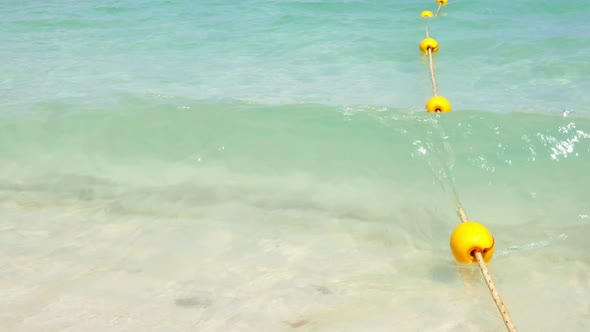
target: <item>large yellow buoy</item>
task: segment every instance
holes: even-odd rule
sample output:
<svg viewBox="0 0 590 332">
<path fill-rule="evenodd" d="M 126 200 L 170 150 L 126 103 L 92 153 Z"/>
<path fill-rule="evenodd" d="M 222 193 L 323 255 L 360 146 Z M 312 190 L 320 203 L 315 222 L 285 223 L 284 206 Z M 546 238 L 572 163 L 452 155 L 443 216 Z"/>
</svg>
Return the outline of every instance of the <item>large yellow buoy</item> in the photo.
<svg viewBox="0 0 590 332">
<path fill-rule="evenodd" d="M 426 11 L 421 12 L 420 16 L 424 18 L 425 17 L 432 17 L 435 15 L 430 11 L 426 10 Z"/>
<path fill-rule="evenodd" d="M 494 251 L 494 239 L 492 235 L 485 226 L 473 221 L 467 221 L 457 226 L 451 235 L 450 244 L 452 252 L 457 262 L 462 263 L 472 263 L 477 261 L 475 257 L 475 252 L 479 251 L 482 254 L 484 261 L 488 262 L 492 258 Z"/>
<path fill-rule="evenodd" d="M 439 50 L 439 45 L 437 41 L 433 38 L 426 38 L 420 42 L 419 47 L 422 52 L 427 53 L 429 48 L 433 53 Z"/>
<path fill-rule="evenodd" d="M 450 112 L 451 110 L 451 105 L 447 99 L 441 96 L 435 96 L 428 100 L 426 107 L 427 112 L 432 113 L 443 113 Z"/>
</svg>

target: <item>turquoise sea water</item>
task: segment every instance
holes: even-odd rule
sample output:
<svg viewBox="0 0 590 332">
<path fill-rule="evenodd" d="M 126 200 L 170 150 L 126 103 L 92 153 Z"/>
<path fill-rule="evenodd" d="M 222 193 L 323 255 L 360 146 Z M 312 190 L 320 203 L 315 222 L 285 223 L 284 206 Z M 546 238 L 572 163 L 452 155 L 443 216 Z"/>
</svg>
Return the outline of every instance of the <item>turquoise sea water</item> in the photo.
<svg viewBox="0 0 590 332">
<path fill-rule="evenodd" d="M 422 10 L 437 10 L 434 1 L 294 1 L 282 0 L 121 1 L 7 0 L 0 2 L 0 277 L 0 326 L 6 331 L 501 331 L 504 325 L 476 267 L 456 265 L 448 247 L 449 236 L 458 223 L 456 193 L 468 216 L 486 225 L 496 237 L 496 253 L 489 267 L 518 328 L 523 331 L 586 331 L 590 329 L 590 254 L 585 250 L 590 232 L 590 96 L 590 22 L 588 1 L 450 1 L 438 18 L 428 20 L 430 34 L 442 45 L 434 60 L 439 92 L 453 104 L 452 114 L 427 115 L 422 107 L 432 93 L 427 61 L 416 46 L 425 36 L 425 21 L 417 17 Z"/>
</svg>

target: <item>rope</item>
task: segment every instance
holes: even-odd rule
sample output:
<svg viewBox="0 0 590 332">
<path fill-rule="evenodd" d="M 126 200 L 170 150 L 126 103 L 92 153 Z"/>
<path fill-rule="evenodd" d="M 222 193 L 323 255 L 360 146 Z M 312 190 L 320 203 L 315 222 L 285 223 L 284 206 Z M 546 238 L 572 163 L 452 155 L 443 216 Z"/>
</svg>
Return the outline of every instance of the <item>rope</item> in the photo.
<svg viewBox="0 0 590 332">
<path fill-rule="evenodd" d="M 484 260 L 481 251 L 475 251 L 475 258 L 476 258 L 483 277 L 494 301 L 502 317 L 508 331 L 511 332 L 516 332 L 517 330 L 505 305 L 499 294 Z M 458 213 L 462 223 L 469 221 L 463 209 L 459 204 Z"/>
<path fill-rule="evenodd" d="M 440 12 L 441 8 L 443 4 L 444 3 L 439 3 L 438 9 L 437 10 L 434 16 L 438 16 Z"/>
<path fill-rule="evenodd" d="M 433 91 L 433 95 L 435 96 L 439 95 L 437 93 L 437 88 L 435 76 L 434 71 L 432 49 L 428 48 L 428 53 L 430 70 L 432 85 Z M 425 28 L 426 34 L 426 38 L 429 38 L 429 31 L 428 26 L 427 24 Z"/>
<path fill-rule="evenodd" d="M 490 273 L 486 265 L 481 252 L 477 251 L 475 254 L 477 260 L 483 277 L 493 298 L 500 313 L 509 332 L 516 332 L 517 330 L 509 314 L 507 309 L 502 300 L 497 290 L 493 281 Z"/>
<path fill-rule="evenodd" d="M 433 93 L 434 97 L 438 96 L 436 80 L 434 71 L 433 58 L 432 53 L 433 53 L 431 48 L 428 48 L 429 65 L 431 78 Z M 426 24 L 425 29 L 426 34 L 426 38 L 430 38 L 428 24 Z M 438 16 L 439 13 L 443 4 L 441 3 L 440 2 L 437 10 L 435 16 Z"/>
<path fill-rule="evenodd" d="M 462 223 L 467 222 L 468 220 L 466 215 L 464 211 L 460 205 L 458 208 L 458 213 Z"/>
<path fill-rule="evenodd" d="M 433 95 L 435 96 L 439 95 L 437 93 L 437 87 L 436 82 L 433 65 L 432 49 L 429 48 L 428 51 L 429 60 L 431 77 L 433 91 Z"/>
</svg>

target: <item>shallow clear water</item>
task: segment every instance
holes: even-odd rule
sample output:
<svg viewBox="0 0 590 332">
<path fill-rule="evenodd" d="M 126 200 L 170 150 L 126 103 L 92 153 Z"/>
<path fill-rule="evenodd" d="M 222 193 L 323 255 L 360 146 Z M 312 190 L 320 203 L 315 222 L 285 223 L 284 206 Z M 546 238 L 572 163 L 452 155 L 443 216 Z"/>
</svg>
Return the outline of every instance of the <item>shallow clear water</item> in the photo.
<svg viewBox="0 0 590 332">
<path fill-rule="evenodd" d="M 589 174 L 590 148 L 588 37 L 590 4 L 579 0 L 563 4 L 535 1 L 480 3 L 452 0 L 439 18 L 429 21 L 430 32 L 442 45 L 434 60 L 440 93 L 453 102 L 454 112 L 443 116 L 424 114 L 423 105 L 431 93 L 427 63 L 416 47 L 424 35 L 424 22 L 416 16 L 424 9 L 436 10 L 434 2 L 384 1 L 154 1 L 148 5 L 134 0 L 79 3 L 58 0 L 0 3 L 0 69 L 0 264 L 0 325 L 11 331 L 487 331 L 503 330 L 503 323 L 475 266 L 457 266 L 447 245 L 450 234 L 457 223 L 455 192 L 469 217 L 486 224 L 496 238 L 496 254 L 489 266 L 517 326 L 524 331 L 587 331 L 590 327 L 590 255 L 584 249 L 590 232 Z"/>
</svg>

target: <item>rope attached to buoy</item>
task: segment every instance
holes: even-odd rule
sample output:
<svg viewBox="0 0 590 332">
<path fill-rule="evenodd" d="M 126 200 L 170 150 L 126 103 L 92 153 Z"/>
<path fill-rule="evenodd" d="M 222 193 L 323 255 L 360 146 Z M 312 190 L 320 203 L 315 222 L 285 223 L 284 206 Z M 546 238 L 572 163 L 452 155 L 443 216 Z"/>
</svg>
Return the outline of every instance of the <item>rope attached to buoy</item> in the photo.
<svg viewBox="0 0 590 332">
<path fill-rule="evenodd" d="M 490 260 L 493 254 L 495 241 L 490 232 L 481 224 L 468 220 L 467 216 L 461 205 L 459 198 L 453 187 L 453 191 L 456 201 L 459 215 L 461 223 L 453 232 L 451 236 L 451 247 L 453 254 L 458 262 L 465 263 L 477 262 L 492 297 L 498 309 L 509 332 L 517 332 L 516 328 L 502 299 L 494 283 L 490 273 L 485 262 Z M 426 24 L 426 38 L 421 42 L 419 46 L 422 51 L 428 55 L 431 79 L 434 96 L 427 102 L 426 106 L 427 112 L 450 112 L 451 108 L 450 103 L 443 97 L 438 95 L 438 92 L 434 70 L 433 59 L 433 53 L 438 51 L 439 45 L 435 39 L 430 37 L 428 26 Z M 438 9 L 434 15 L 429 11 L 423 11 L 420 16 L 426 18 L 439 15 L 442 6 L 447 4 L 448 0 L 435 0 L 438 4 Z"/>
<path fill-rule="evenodd" d="M 429 48 L 428 51 L 429 61 L 431 77 L 433 93 L 434 97 L 438 95 L 436 81 L 434 72 L 432 54 L 432 49 Z"/>
<path fill-rule="evenodd" d="M 438 16 L 440 12 L 441 8 L 443 4 L 442 0 L 441 2 L 440 0 L 438 3 L 439 4 L 437 10 L 435 14 L 435 16 Z M 444 3 L 445 4 L 446 4 L 446 0 Z"/>
<path fill-rule="evenodd" d="M 516 332 L 517 330 L 507 309 L 493 281 L 491 274 L 488 269 L 486 264 L 481 250 L 475 250 L 473 253 L 476 259 L 483 277 L 489 290 L 492 297 L 500 313 L 509 332 Z M 458 208 L 458 213 L 460 217 L 462 223 L 468 222 L 467 216 L 460 205 Z"/>
</svg>

